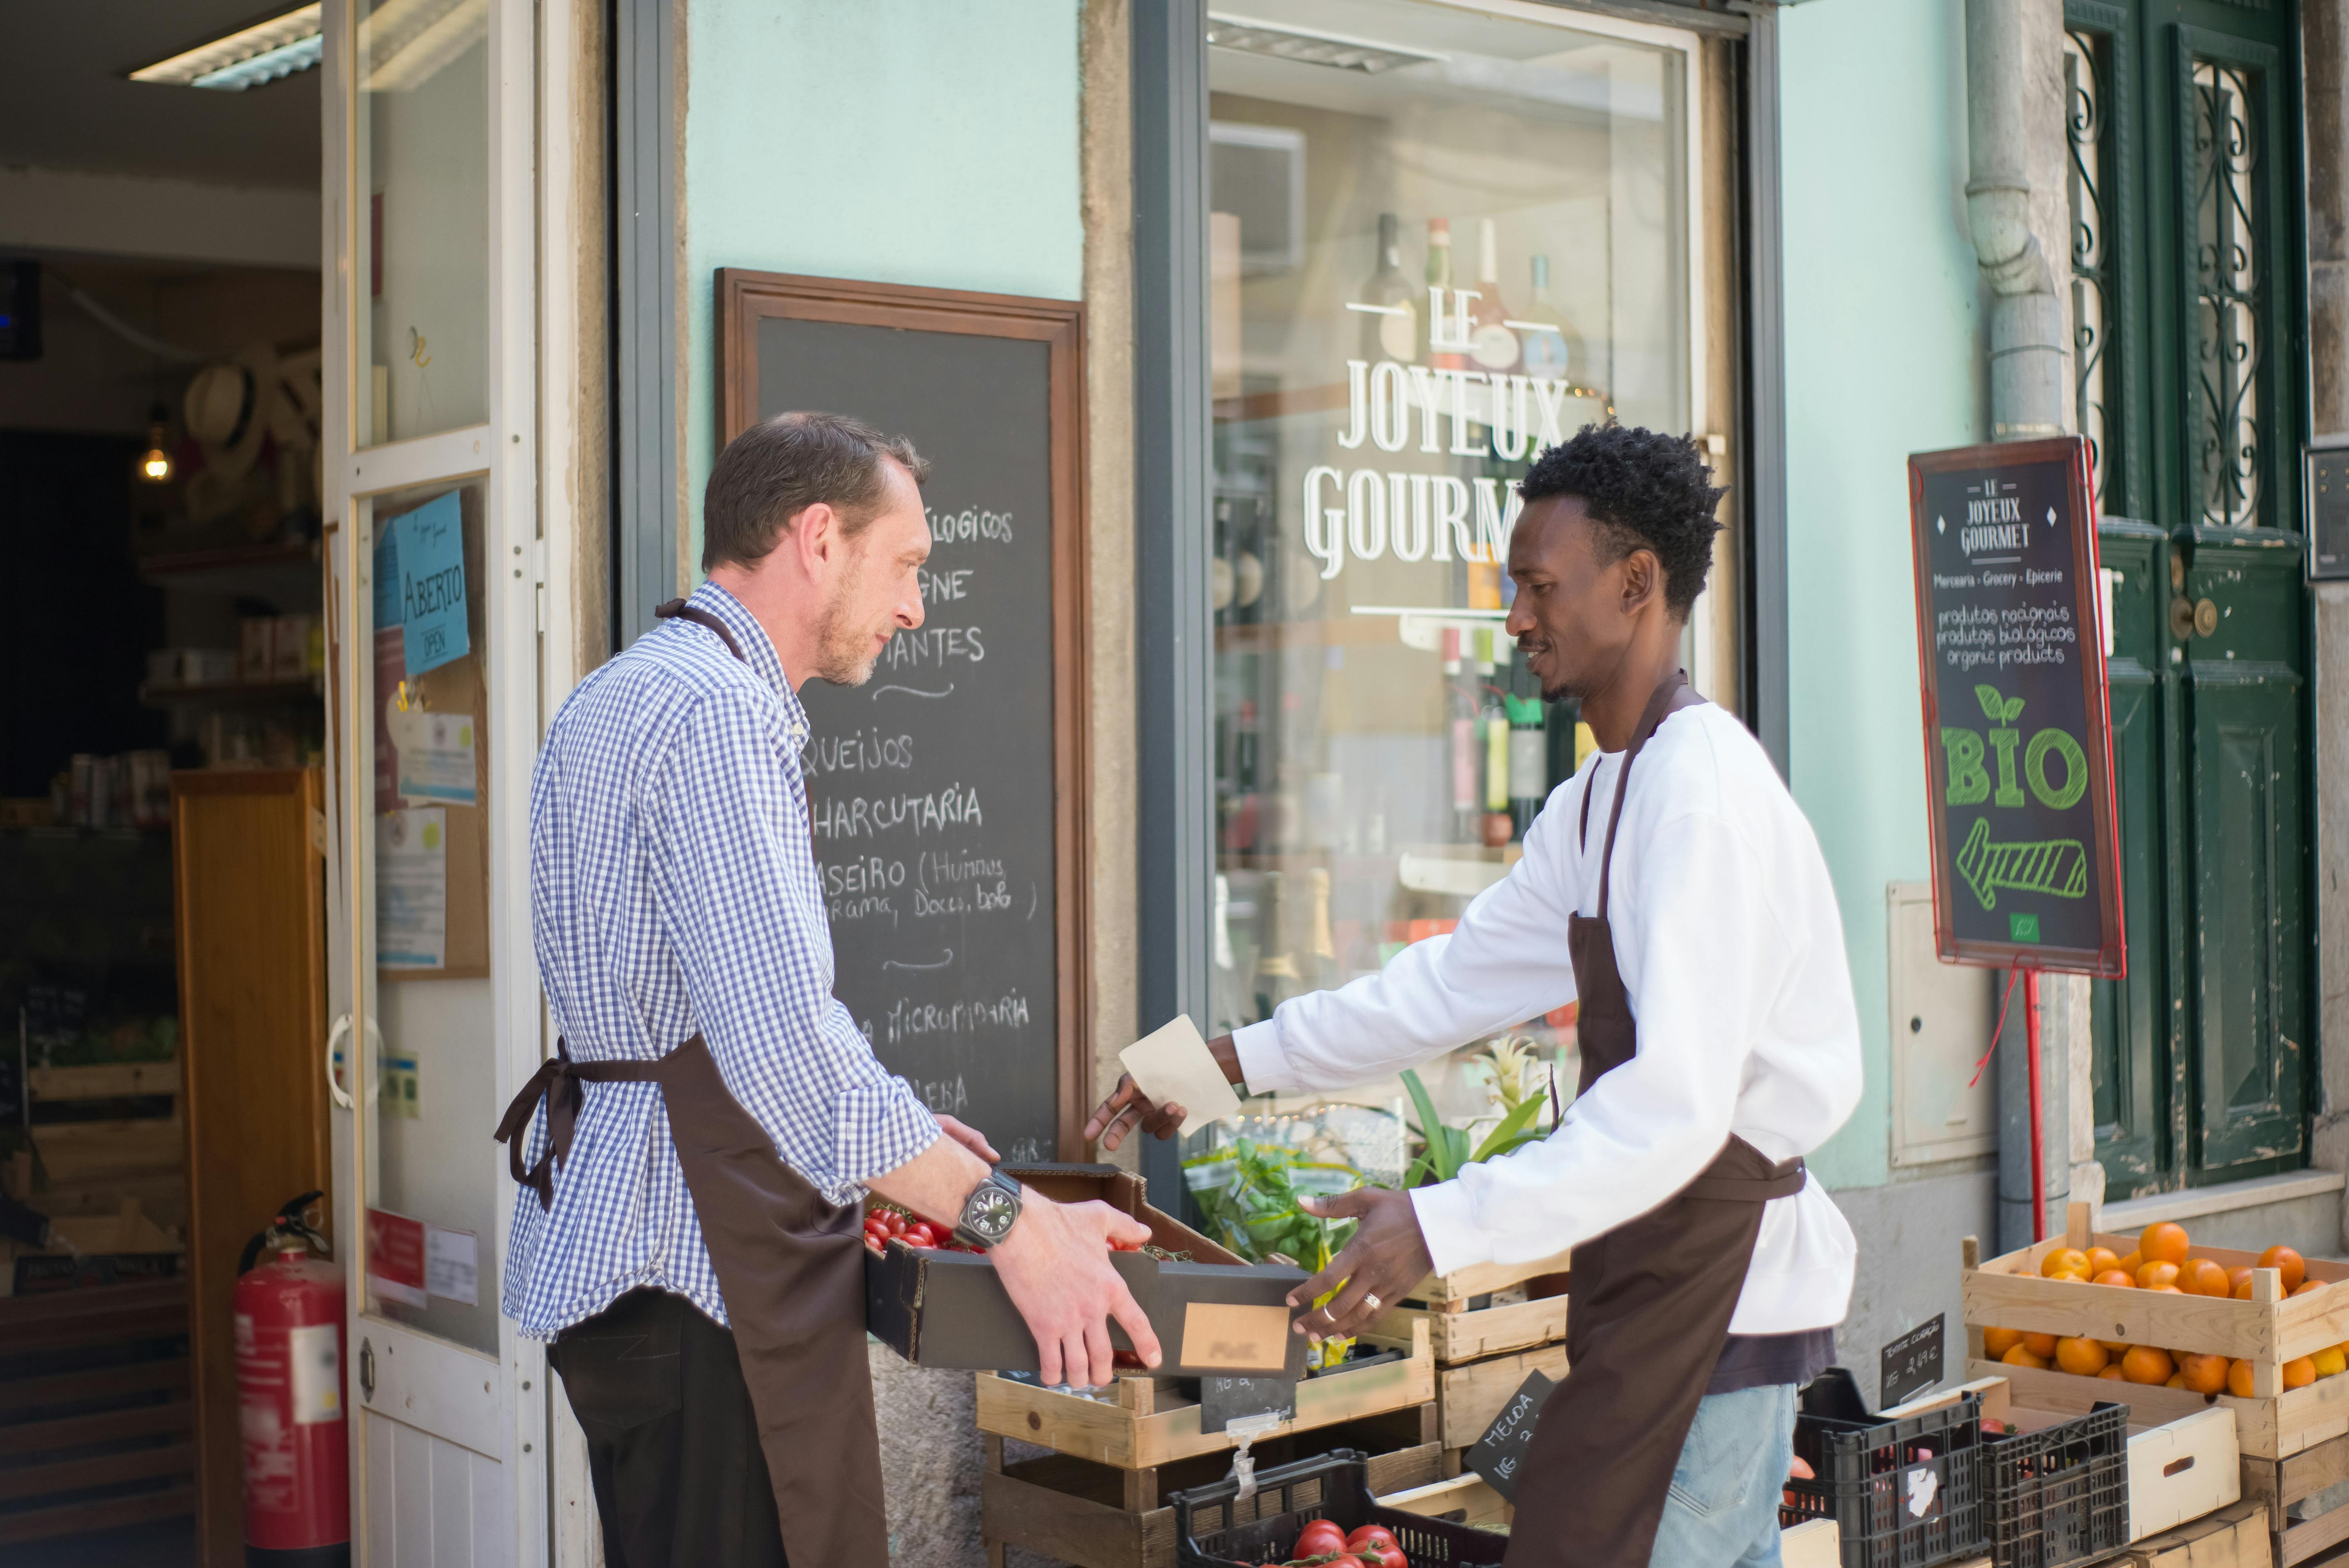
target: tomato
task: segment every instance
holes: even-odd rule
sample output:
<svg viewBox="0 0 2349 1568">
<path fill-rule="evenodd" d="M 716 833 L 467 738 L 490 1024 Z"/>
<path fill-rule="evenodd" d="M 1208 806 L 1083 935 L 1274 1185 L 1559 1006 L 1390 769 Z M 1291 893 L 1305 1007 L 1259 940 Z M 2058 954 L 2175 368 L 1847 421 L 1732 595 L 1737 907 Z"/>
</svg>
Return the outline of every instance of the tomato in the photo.
<svg viewBox="0 0 2349 1568">
<path fill-rule="evenodd" d="M 1345 1538 L 1345 1550 L 1351 1552 L 1360 1552 L 1366 1544 L 1376 1542 L 1387 1547 L 1400 1549 L 1391 1530 L 1381 1524 L 1371 1523 L 1357 1528 Z"/>
<path fill-rule="evenodd" d="M 1357 1543 L 1350 1542 L 1350 1549 L 1362 1559 L 1367 1568 L 1408 1568 L 1407 1559 L 1392 1538 L 1371 1537 Z"/>
<path fill-rule="evenodd" d="M 1308 1557 L 1344 1552 L 1347 1548 L 1344 1530 L 1333 1521 L 1324 1519 L 1310 1521 L 1300 1534 L 1293 1552 L 1296 1557 Z"/>
</svg>

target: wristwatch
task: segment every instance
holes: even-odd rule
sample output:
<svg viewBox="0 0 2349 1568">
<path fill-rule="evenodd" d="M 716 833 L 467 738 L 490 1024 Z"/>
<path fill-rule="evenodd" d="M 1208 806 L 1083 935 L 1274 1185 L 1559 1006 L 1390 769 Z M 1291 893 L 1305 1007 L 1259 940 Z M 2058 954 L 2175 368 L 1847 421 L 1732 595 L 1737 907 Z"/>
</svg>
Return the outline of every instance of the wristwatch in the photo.
<svg viewBox="0 0 2349 1568">
<path fill-rule="evenodd" d="M 1022 1195 L 1019 1182 L 998 1171 L 993 1171 L 968 1195 L 953 1234 L 957 1240 L 968 1245 L 985 1248 L 999 1244 L 1008 1235 L 1022 1211 Z"/>
</svg>

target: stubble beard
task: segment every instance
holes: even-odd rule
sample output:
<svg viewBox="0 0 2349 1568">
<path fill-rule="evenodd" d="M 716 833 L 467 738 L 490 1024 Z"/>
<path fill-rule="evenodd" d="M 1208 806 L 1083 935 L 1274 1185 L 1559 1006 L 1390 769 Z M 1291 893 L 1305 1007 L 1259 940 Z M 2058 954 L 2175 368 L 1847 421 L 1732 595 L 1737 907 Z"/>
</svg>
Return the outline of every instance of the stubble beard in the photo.
<svg viewBox="0 0 2349 1568">
<path fill-rule="evenodd" d="M 850 623 L 847 585 L 843 584 L 824 607 L 818 623 L 818 661 L 814 673 L 828 683 L 847 687 L 861 686 L 871 678 L 877 661 L 877 653 L 869 651 L 869 635 Z"/>
</svg>

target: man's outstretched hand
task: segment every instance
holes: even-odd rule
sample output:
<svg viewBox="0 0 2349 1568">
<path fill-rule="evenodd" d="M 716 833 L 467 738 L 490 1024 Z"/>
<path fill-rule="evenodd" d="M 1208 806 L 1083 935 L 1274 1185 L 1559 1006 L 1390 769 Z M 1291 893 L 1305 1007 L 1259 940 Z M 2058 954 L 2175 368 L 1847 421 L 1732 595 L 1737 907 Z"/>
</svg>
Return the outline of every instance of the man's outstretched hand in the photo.
<svg viewBox="0 0 2349 1568">
<path fill-rule="evenodd" d="M 1144 1365 L 1154 1367 L 1162 1362 L 1161 1347 L 1148 1319 L 1109 1262 L 1112 1240 L 1137 1246 L 1151 1240 L 1148 1228 L 1101 1201 L 1058 1204 L 1027 1189 L 1019 1220 L 988 1254 L 1011 1299 L 1036 1338 L 1043 1384 L 1106 1386 L 1115 1376 L 1106 1319 L 1121 1324 Z"/>
<path fill-rule="evenodd" d="M 1294 1331 L 1318 1337 L 1357 1334 L 1367 1330 L 1383 1311 L 1396 1304 L 1433 1272 L 1432 1260 L 1408 1193 L 1367 1187 L 1330 1197 L 1301 1197 L 1299 1206 L 1319 1219 L 1359 1219 L 1357 1232 L 1327 1267 L 1290 1293 L 1287 1300 L 1291 1307 L 1305 1307 L 1333 1289 L 1338 1293 L 1326 1306 L 1307 1311 L 1293 1321 Z"/>
</svg>

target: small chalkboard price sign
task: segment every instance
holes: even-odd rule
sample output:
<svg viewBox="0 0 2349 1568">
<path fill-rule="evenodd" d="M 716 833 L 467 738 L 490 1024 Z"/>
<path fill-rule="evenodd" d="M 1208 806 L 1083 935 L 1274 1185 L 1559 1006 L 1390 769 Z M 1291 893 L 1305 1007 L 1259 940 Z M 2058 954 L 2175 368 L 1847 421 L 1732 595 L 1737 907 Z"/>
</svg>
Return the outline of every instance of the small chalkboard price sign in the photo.
<svg viewBox="0 0 2349 1568">
<path fill-rule="evenodd" d="M 1884 1346 L 1880 1356 L 1879 1406 L 1885 1408 L 1899 1405 L 1940 1383 L 1944 1376 L 1945 1314 L 1939 1315 Z"/>
<path fill-rule="evenodd" d="M 1939 952 L 1941 960 L 2118 977 L 2125 972 L 2115 797 L 2105 674 L 2097 539 L 2084 441 L 2067 437 L 1911 455 L 1909 462 L 1920 658 Z"/>
<path fill-rule="evenodd" d="M 1537 1371 L 1528 1375 L 1467 1455 L 1464 1464 L 1512 1503 L 1535 1433 L 1537 1419 L 1556 1384 L 1546 1374 Z"/>
</svg>

